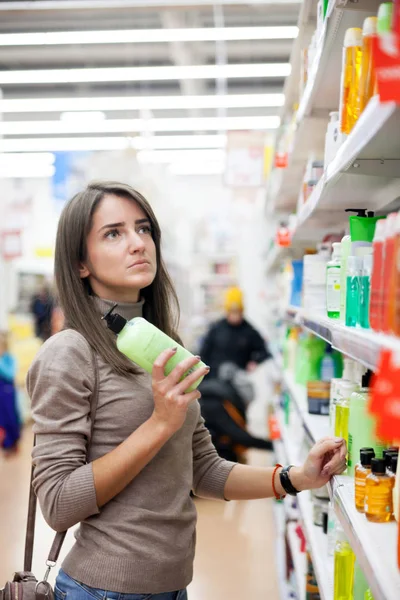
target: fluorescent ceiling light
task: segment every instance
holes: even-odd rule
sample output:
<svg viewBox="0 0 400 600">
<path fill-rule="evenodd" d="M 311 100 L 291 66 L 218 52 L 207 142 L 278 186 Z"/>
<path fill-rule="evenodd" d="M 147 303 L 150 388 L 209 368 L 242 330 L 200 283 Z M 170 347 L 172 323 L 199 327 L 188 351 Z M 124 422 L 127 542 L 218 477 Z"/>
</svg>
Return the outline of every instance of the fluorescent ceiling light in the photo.
<svg viewBox="0 0 400 600">
<path fill-rule="evenodd" d="M 143 119 L 114 119 L 90 122 L 36 121 L 0 121 L 0 135 L 28 135 L 96 133 L 127 133 L 162 131 L 187 131 L 252 130 L 265 130 L 278 128 L 280 124 L 280 116 L 252 116 L 249 117 L 165 118 L 147 120 Z"/>
<path fill-rule="evenodd" d="M 279 107 L 284 105 L 284 94 L 280 93 L 264 94 L 215 95 L 193 96 L 157 96 L 143 97 L 139 96 L 76 98 L 46 98 L 24 99 L 0 99 L 0 113 L 37 112 L 90 111 L 102 111 L 137 110 L 145 109 L 158 110 L 204 108 L 234 108 L 267 107 Z"/>
<path fill-rule="evenodd" d="M 54 163 L 55 157 L 53 153 L 49 152 L 39 152 L 27 153 L 29 152 L 21 154 L 22 153 L 0 153 L 0 167 L 4 167 L 10 165 L 12 166 L 17 165 L 22 166 L 29 165 L 33 163 L 38 163 L 50 165 Z"/>
<path fill-rule="evenodd" d="M 14 152 L 18 153 L 37 152 L 88 151 L 117 151 L 132 148 L 139 150 L 146 149 L 224 148 L 226 142 L 226 135 L 189 135 L 181 136 L 173 136 L 129 137 L 80 137 L 72 138 L 0 139 L 0 150 L 4 152 Z"/>
<path fill-rule="evenodd" d="M 205 65 L 179 66 L 130 67 L 63 69 L 0 71 L 0 85 L 73 83 L 132 81 L 178 80 L 183 79 L 252 78 L 284 77 L 290 75 L 291 67 L 289 63 L 251 63 L 249 64 Z"/>
<path fill-rule="evenodd" d="M 176 42 L 252 40 L 283 39 L 295 39 L 298 34 L 298 26 L 271 26 L 267 27 L 187 28 L 171 29 L 155 29 L 149 30 L 143 29 L 123 30 L 89 31 L 45 32 L 0 34 L 0 46 L 26 46 L 49 45 L 64 45 L 140 43 L 153 43 Z"/>
</svg>

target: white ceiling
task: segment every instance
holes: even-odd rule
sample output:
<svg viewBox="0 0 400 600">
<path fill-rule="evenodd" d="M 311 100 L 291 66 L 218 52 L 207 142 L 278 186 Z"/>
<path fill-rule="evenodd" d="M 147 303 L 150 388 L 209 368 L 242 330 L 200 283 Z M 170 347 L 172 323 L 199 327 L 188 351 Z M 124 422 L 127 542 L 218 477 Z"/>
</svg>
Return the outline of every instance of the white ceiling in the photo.
<svg viewBox="0 0 400 600">
<path fill-rule="evenodd" d="M 231 27 L 248 27 L 296 25 L 300 3 L 283 0 L 272 2 L 255 0 L 245 3 L 234 1 L 220 1 L 216 7 L 209 1 L 124 0 L 60 0 L 19 2 L 2 0 L 0 4 L 0 82 L 7 72 L 59 69 L 86 69 L 126 67 L 185 67 L 197 65 L 247 65 L 277 63 L 288 63 L 293 39 L 257 40 L 135 43 L 13 46 L 1 46 L 1 34 L 40 32 L 126 30 Z M 168 97 L 281 93 L 284 82 L 284 76 L 255 76 L 203 79 L 179 78 L 179 73 L 174 79 L 103 82 L 59 83 L 18 83 L 2 85 L 3 100 L 24 99 L 119 97 L 139 97 L 162 96 Z M 175 119 L 217 117 L 260 117 L 280 115 L 280 106 L 250 106 L 223 108 L 198 107 L 184 108 L 174 105 L 174 101 L 166 99 L 166 108 L 138 108 L 115 110 L 102 109 L 104 120 L 121 120 L 120 135 L 134 135 L 136 119 Z M 42 135 L 39 127 L 32 127 L 32 121 L 60 122 L 60 109 L 36 112 L 32 103 L 32 112 L 5 112 L 1 117 L 5 127 L 8 122 L 31 122 L 26 128 L 18 126 L 16 135 L 5 134 L 0 142 L 0 149 L 7 150 L 7 140 L 52 138 L 48 125 Z M 158 135 L 193 135 L 222 133 L 208 128 L 210 123 L 191 120 L 195 129 L 182 133 L 182 128 L 163 131 Z M 114 131 L 93 133 L 94 137 L 116 136 Z M 60 138 L 60 127 L 54 127 L 54 137 Z M 71 134 L 77 136 L 76 126 Z M 122 119 L 127 124 L 125 133 Z M 88 138 L 88 131 L 81 134 Z M 61 134 L 68 137 L 68 131 Z"/>
</svg>

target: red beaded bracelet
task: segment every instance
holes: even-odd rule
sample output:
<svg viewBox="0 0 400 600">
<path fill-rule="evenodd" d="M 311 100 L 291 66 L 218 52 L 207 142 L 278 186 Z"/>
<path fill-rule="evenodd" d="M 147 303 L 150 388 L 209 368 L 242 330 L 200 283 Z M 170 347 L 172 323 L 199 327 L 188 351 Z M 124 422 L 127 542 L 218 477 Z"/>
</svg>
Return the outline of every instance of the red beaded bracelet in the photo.
<svg viewBox="0 0 400 600">
<path fill-rule="evenodd" d="M 280 464 L 276 464 L 275 468 L 273 472 L 272 479 L 272 488 L 276 499 L 279 500 L 283 499 L 286 495 L 287 494 L 282 495 L 282 496 L 277 493 L 275 485 L 275 476 L 278 469 L 284 467 Z"/>
</svg>

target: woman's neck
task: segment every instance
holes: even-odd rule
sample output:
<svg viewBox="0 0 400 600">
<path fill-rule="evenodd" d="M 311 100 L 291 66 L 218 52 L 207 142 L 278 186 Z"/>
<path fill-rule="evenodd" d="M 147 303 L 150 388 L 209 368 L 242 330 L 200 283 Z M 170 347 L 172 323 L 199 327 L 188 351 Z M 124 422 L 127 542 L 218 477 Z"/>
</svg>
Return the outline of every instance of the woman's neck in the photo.
<svg viewBox="0 0 400 600">
<path fill-rule="evenodd" d="M 143 317 L 143 309 L 144 299 L 141 299 L 137 302 L 117 302 L 112 300 L 101 298 L 97 296 L 92 297 L 98 311 L 103 315 L 108 312 L 116 303 L 115 312 L 119 314 L 126 319 L 130 320 L 135 317 Z"/>
</svg>

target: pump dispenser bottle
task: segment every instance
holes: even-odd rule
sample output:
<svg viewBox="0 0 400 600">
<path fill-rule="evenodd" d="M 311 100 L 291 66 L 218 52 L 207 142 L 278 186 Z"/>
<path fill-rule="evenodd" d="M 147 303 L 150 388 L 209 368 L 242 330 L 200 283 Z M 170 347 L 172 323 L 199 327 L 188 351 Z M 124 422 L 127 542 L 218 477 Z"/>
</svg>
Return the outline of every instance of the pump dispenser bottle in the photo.
<svg viewBox="0 0 400 600">
<path fill-rule="evenodd" d="M 175 354 L 168 362 L 165 369 L 166 376 L 181 362 L 185 359 L 193 356 L 190 352 L 145 319 L 141 317 L 136 317 L 128 321 L 120 315 L 113 312 L 117 305 L 116 303 L 102 318 L 106 321 L 107 325 L 117 336 L 116 342 L 118 350 L 149 373 L 151 373 L 156 359 L 163 351 L 172 348 L 178 348 Z M 182 379 L 195 370 L 207 366 L 202 362 L 200 362 L 183 375 Z M 200 377 L 186 392 L 194 391 L 202 381 L 203 377 Z"/>
</svg>

